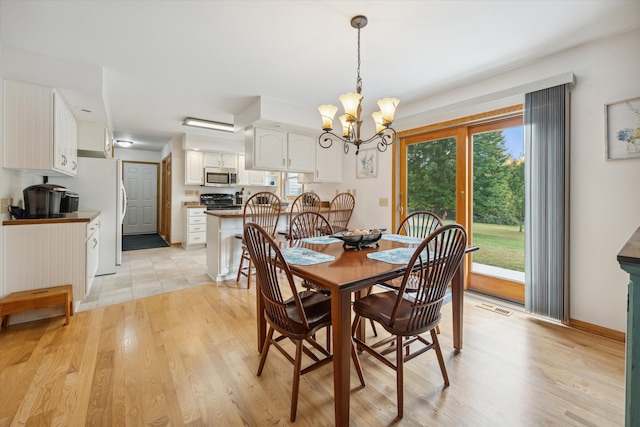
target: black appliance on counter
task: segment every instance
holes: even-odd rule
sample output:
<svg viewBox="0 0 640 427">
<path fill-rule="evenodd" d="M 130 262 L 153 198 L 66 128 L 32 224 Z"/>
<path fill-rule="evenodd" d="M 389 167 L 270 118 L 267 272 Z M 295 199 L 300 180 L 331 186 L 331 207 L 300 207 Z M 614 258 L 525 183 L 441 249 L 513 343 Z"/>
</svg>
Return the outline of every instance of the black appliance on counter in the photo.
<svg viewBox="0 0 640 427">
<path fill-rule="evenodd" d="M 67 190 L 65 187 L 54 184 L 39 184 L 27 187 L 23 191 L 25 218 L 57 218 L 64 217 L 64 213 L 60 212 L 61 202 Z"/>
<path fill-rule="evenodd" d="M 200 204 L 206 206 L 208 210 L 240 210 L 242 206 L 235 204 L 235 196 L 231 194 L 217 193 L 211 194 L 200 194 Z"/>
<path fill-rule="evenodd" d="M 79 202 L 79 194 L 71 192 L 66 192 L 61 201 L 60 212 L 67 213 L 75 212 L 78 210 Z"/>
</svg>

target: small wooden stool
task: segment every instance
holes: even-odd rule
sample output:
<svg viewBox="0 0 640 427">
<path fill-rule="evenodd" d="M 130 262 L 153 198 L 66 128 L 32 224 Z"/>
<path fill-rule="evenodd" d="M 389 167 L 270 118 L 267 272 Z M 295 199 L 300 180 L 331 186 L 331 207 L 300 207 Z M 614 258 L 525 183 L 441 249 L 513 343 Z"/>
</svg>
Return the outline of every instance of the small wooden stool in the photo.
<svg viewBox="0 0 640 427">
<path fill-rule="evenodd" d="M 6 297 L 0 301 L 0 315 L 2 318 L 2 328 L 8 329 L 10 315 L 27 311 L 64 305 L 66 314 L 66 325 L 70 324 L 70 316 L 73 315 L 73 293 L 72 284 L 59 286 L 11 293 Z"/>
</svg>

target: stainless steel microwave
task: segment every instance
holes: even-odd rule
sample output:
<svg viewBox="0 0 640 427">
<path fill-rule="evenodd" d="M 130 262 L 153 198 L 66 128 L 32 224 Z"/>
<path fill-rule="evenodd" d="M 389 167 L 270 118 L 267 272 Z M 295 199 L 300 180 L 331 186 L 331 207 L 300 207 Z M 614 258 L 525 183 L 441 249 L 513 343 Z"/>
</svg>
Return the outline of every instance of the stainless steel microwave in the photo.
<svg viewBox="0 0 640 427">
<path fill-rule="evenodd" d="M 204 186 L 229 186 L 237 183 L 237 174 L 235 169 L 223 168 L 205 168 L 204 173 Z"/>
</svg>

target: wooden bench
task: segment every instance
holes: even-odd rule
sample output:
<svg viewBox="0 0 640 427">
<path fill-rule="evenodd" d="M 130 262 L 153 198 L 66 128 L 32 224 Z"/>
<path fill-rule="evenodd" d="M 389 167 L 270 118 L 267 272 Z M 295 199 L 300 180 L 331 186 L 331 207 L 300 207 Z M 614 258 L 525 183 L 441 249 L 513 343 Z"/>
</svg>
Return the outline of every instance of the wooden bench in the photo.
<svg viewBox="0 0 640 427">
<path fill-rule="evenodd" d="M 9 316 L 15 314 L 27 311 L 64 305 L 66 314 L 66 325 L 70 324 L 70 316 L 73 315 L 73 294 L 72 285 L 64 285 L 47 288 L 37 289 L 12 293 L 0 301 L 0 315 L 2 318 L 2 328 L 7 329 L 9 324 Z"/>
</svg>

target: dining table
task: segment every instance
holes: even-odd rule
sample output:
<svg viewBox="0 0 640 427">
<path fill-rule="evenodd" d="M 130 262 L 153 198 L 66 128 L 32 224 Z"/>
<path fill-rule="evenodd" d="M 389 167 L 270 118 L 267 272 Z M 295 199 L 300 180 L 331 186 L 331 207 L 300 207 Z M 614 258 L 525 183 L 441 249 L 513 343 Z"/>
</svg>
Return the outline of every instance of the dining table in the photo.
<svg viewBox="0 0 640 427">
<path fill-rule="evenodd" d="M 330 292 L 331 299 L 334 388 L 335 426 L 348 426 L 350 417 L 350 353 L 352 344 L 351 329 L 351 313 L 352 293 L 358 299 L 362 291 L 378 283 L 385 282 L 404 275 L 407 267 L 406 263 L 395 264 L 370 258 L 369 254 L 388 251 L 398 248 L 415 247 L 419 239 L 412 243 L 404 238 L 393 239 L 385 234 L 379 241 L 361 249 L 355 249 L 344 246 L 342 241 L 328 236 L 323 239 L 300 239 L 292 243 L 292 247 L 320 254 L 324 262 L 308 262 L 285 259 L 293 275 L 310 282 Z M 456 272 L 451 284 L 451 295 L 453 326 L 453 347 L 457 353 L 463 349 L 463 311 L 464 259 Z M 256 300 L 257 306 L 257 325 L 258 351 L 262 350 L 266 337 L 267 325 L 264 315 L 264 304 L 259 296 Z M 478 246 L 467 246 L 466 253 L 478 250 Z M 363 334 L 364 323 L 358 333 Z M 289 249 L 282 249 L 284 255 Z"/>
</svg>

